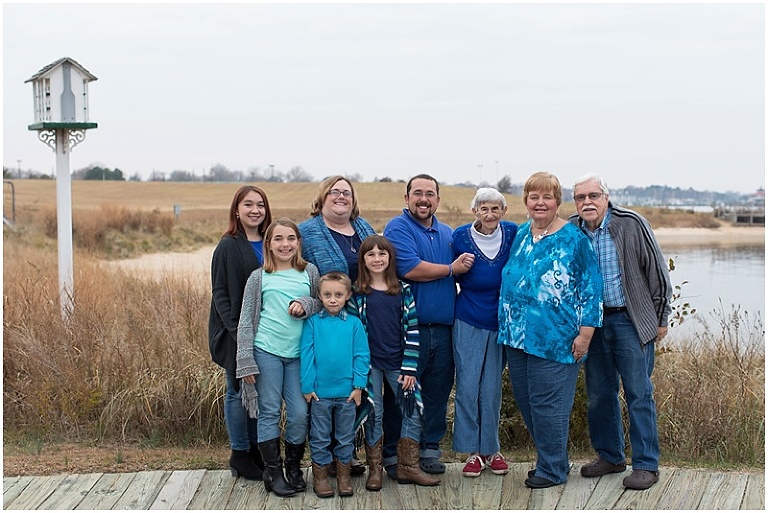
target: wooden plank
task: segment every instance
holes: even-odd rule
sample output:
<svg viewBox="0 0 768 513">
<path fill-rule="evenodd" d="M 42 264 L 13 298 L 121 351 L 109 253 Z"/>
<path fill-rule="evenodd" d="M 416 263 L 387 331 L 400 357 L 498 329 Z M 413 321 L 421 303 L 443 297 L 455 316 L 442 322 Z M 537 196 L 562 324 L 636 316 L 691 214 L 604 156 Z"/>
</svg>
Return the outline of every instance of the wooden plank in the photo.
<svg viewBox="0 0 768 513">
<path fill-rule="evenodd" d="M 10 504 L 15 500 L 34 479 L 32 476 L 18 476 L 14 478 L 4 478 L 3 485 L 3 508 L 8 509 Z"/>
<path fill-rule="evenodd" d="M 658 503 L 657 508 L 664 510 L 694 510 L 698 508 L 702 498 L 708 477 L 706 474 L 698 470 L 694 470 L 678 469 L 674 475 L 674 481 L 671 485 L 669 494 L 664 496 Z M 652 488 L 656 488 L 657 484 Z"/>
<path fill-rule="evenodd" d="M 580 467 L 571 472 L 565 487 L 558 503 L 556 509 L 561 510 L 583 510 L 597 485 L 596 479 L 582 477 L 580 473 Z"/>
<path fill-rule="evenodd" d="M 614 509 L 614 506 L 621 496 L 625 489 L 622 483 L 623 479 L 631 473 L 628 468 L 625 472 L 609 474 L 598 478 L 597 484 L 594 488 L 591 496 L 585 505 L 585 509 L 598 509 L 607 510 Z M 593 478 L 584 478 L 587 479 L 595 479 Z"/>
<path fill-rule="evenodd" d="M 174 471 L 168 479 L 149 509 L 154 510 L 184 510 L 192 499 L 205 473 L 205 470 L 183 470 L 181 471 Z"/>
<path fill-rule="evenodd" d="M 457 469 L 457 473 L 463 481 L 471 486 L 471 497 L 472 501 L 470 507 L 461 509 L 473 509 L 477 510 L 494 509 L 498 509 L 501 499 L 504 480 L 508 478 L 509 474 L 505 475 L 495 475 L 488 469 L 482 473 L 481 478 L 466 478 L 461 474 L 462 464 Z"/>
<path fill-rule="evenodd" d="M 101 473 L 91 473 L 87 474 L 75 474 L 68 476 L 61 482 L 57 488 L 37 509 L 46 510 L 54 509 L 57 510 L 72 510 L 78 505 L 93 487 L 103 474 Z"/>
<path fill-rule="evenodd" d="M 396 480 L 391 479 L 387 476 L 385 470 L 382 486 L 382 490 L 380 491 L 381 507 L 382 510 L 402 510 L 406 509 L 399 490 L 401 486 L 415 486 L 413 485 L 399 485 Z"/>
<path fill-rule="evenodd" d="M 625 489 L 621 483 L 618 483 L 624 491 L 614 505 L 614 509 L 650 510 L 657 509 L 660 502 L 666 499 L 669 494 L 674 494 L 675 478 L 677 470 L 671 469 L 661 471 L 659 477 L 659 481 L 649 489 L 640 491 L 636 490 Z"/>
<path fill-rule="evenodd" d="M 556 507 L 563 493 L 566 484 L 564 484 L 542 489 L 532 489 L 529 501 L 528 509 L 533 510 L 554 510 Z"/>
<path fill-rule="evenodd" d="M 352 483 L 354 492 L 354 496 L 350 498 L 343 498 L 341 506 L 345 510 L 352 510 L 369 511 L 381 509 L 381 491 L 370 491 L 365 488 L 365 484 L 367 480 L 368 474 L 366 470 L 366 473 L 360 476 L 356 476 L 352 477 Z M 308 487 L 307 498 L 311 495 L 315 495 L 311 488 L 312 487 Z M 382 470 L 384 480 L 388 479 L 385 474 L 385 470 Z M 306 497 L 305 500 L 305 509 L 307 509 L 306 504 Z"/>
<path fill-rule="evenodd" d="M 748 510 L 765 510 L 765 472 L 757 474 L 750 474 L 745 491 L 743 501 L 741 505 L 741 509 Z"/>
<path fill-rule="evenodd" d="M 77 510 L 108 510 L 112 509 L 121 496 L 124 494 L 128 487 L 135 477 L 137 473 L 129 473 L 113 474 L 103 474 L 83 500 L 74 508 Z"/>
<path fill-rule="evenodd" d="M 145 510 L 149 508 L 171 474 L 171 472 L 165 471 L 143 471 L 136 474 L 123 494 L 114 505 L 113 509 Z"/>
<path fill-rule="evenodd" d="M 16 498 L 8 505 L 8 509 L 36 509 L 55 491 L 58 486 L 67 476 L 65 473 L 60 475 L 35 477 Z"/>
<path fill-rule="evenodd" d="M 737 510 L 741 505 L 748 479 L 748 475 L 741 473 L 710 473 L 707 483 L 704 487 L 704 492 L 700 504 L 700 509 L 715 510 Z"/>
<path fill-rule="evenodd" d="M 206 471 L 192 499 L 186 509 L 193 510 L 219 510 L 224 509 L 237 479 L 232 476 L 230 470 L 213 470 Z"/>
<path fill-rule="evenodd" d="M 524 485 L 524 481 L 527 477 L 527 473 L 533 466 L 528 463 L 507 463 L 510 467 L 510 472 L 504 477 L 501 494 L 499 509 L 506 510 L 527 510 L 531 495 L 531 490 Z"/>
<path fill-rule="evenodd" d="M 455 463 L 446 464 L 446 472 L 436 476 L 442 480 L 440 485 L 427 487 L 423 486 L 415 486 L 417 500 L 419 505 L 416 509 L 431 510 L 431 509 L 446 510 L 464 510 L 472 508 L 472 502 L 471 483 L 461 475 L 459 464 Z"/>
<path fill-rule="evenodd" d="M 238 478 L 234 483 L 226 505 L 216 509 L 245 510 L 261 510 L 265 509 L 267 494 L 264 483 L 259 481 L 254 481 Z"/>
</svg>

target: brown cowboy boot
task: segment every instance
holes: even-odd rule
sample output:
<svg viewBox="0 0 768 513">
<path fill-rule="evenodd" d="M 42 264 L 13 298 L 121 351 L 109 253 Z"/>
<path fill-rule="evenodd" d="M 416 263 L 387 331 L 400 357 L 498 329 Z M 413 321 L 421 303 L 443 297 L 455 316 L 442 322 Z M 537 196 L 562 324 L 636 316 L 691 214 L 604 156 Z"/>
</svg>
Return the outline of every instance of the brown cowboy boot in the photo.
<svg viewBox="0 0 768 513">
<path fill-rule="evenodd" d="M 350 476 L 351 466 L 351 462 L 344 464 L 337 460 L 336 464 L 337 476 L 337 486 L 339 497 L 352 496 L 353 494 L 353 489 Z"/>
<path fill-rule="evenodd" d="M 378 442 L 373 446 L 369 446 L 366 441 L 365 446 L 366 457 L 368 466 L 368 475 L 365 486 L 367 490 L 374 491 L 379 491 L 382 487 L 382 477 L 383 475 L 382 460 L 383 441 L 381 437 Z"/>
<path fill-rule="evenodd" d="M 422 471 L 419 466 L 419 445 L 417 441 L 409 438 L 402 438 L 398 441 L 397 450 L 397 457 L 398 461 L 397 468 L 397 477 L 398 483 L 403 484 L 414 483 L 421 486 L 434 486 L 440 484 L 440 479 Z"/>
<path fill-rule="evenodd" d="M 313 486 L 313 490 L 319 498 L 328 498 L 334 496 L 334 492 L 328 480 L 328 466 L 322 466 L 312 461 Z"/>
</svg>

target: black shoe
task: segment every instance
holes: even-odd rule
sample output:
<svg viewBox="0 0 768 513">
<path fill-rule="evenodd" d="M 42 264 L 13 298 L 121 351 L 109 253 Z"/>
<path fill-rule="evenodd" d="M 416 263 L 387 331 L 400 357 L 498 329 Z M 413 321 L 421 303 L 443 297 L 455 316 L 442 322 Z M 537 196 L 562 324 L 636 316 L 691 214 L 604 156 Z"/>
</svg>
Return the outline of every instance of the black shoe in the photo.
<svg viewBox="0 0 768 513">
<path fill-rule="evenodd" d="M 535 476 L 530 477 L 525 480 L 525 485 L 530 488 L 534 489 L 538 489 L 552 487 L 558 484 L 545 478 L 533 475 Z"/>
<path fill-rule="evenodd" d="M 357 476 L 365 474 L 366 470 L 366 466 L 357 459 L 354 456 L 351 460 L 350 475 L 353 476 Z"/>
<path fill-rule="evenodd" d="M 441 474 L 445 472 L 446 468 L 444 464 L 440 462 L 438 458 L 430 457 L 432 458 L 420 458 L 419 465 L 422 471 L 429 474 Z"/>
<path fill-rule="evenodd" d="M 252 459 L 258 468 L 263 471 L 265 465 L 257 444 L 251 444 L 249 453 L 250 453 Z"/>
<path fill-rule="evenodd" d="M 249 480 L 262 480 L 263 474 L 263 470 L 256 465 L 248 451 L 244 451 L 232 450 L 229 462 L 231 472 L 233 477 L 242 477 Z"/>
<path fill-rule="evenodd" d="M 268 441 L 259 443 L 259 448 L 265 463 L 265 469 L 263 475 L 263 479 L 265 486 L 267 492 L 273 491 L 276 495 L 283 497 L 293 496 L 297 491 L 288 484 L 284 477 L 283 470 L 282 459 L 280 455 L 280 442 L 279 437 Z"/>
<path fill-rule="evenodd" d="M 306 483 L 300 466 L 305 450 L 305 444 L 293 444 L 285 442 L 285 472 L 286 480 L 290 486 L 294 488 L 298 492 L 302 492 L 306 490 Z"/>
<path fill-rule="evenodd" d="M 398 478 L 396 477 L 397 471 L 397 464 L 393 464 L 385 466 L 385 470 L 387 474 L 388 478 L 395 480 Z"/>
</svg>

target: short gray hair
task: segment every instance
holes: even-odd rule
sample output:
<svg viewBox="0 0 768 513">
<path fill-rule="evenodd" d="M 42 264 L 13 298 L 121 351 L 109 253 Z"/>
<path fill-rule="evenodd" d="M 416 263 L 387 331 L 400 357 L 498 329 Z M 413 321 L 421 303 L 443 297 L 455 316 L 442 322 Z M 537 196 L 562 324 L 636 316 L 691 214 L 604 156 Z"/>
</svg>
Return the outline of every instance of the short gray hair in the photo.
<svg viewBox="0 0 768 513">
<path fill-rule="evenodd" d="M 503 194 L 494 188 L 488 187 L 481 187 L 476 193 L 470 205 L 470 208 L 477 208 L 481 203 L 496 202 L 500 203 L 502 209 L 506 207 L 506 200 Z"/>
<path fill-rule="evenodd" d="M 584 184 L 588 182 L 597 181 L 602 192 L 604 194 L 607 196 L 609 195 L 609 191 L 607 183 L 603 178 L 598 175 L 593 173 L 589 173 L 580 177 L 575 181 L 571 191 L 573 196 L 575 193 L 576 187 Z"/>
</svg>

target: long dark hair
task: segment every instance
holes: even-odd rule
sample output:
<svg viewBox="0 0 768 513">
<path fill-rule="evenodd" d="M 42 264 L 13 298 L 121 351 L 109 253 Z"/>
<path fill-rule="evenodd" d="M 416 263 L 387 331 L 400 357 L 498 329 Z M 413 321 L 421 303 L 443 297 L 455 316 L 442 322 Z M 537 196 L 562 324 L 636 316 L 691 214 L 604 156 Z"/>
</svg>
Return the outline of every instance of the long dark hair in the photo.
<svg viewBox="0 0 768 513">
<path fill-rule="evenodd" d="M 386 251 L 389 256 L 389 264 L 383 275 L 385 282 L 388 287 L 386 293 L 390 295 L 396 295 L 400 293 L 401 289 L 401 284 L 396 274 L 395 250 L 391 242 L 381 235 L 374 234 L 364 238 L 358 251 L 358 277 L 356 281 L 356 290 L 361 293 L 366 294 L 371 293 L 372 276 L 365 264 L 365 254 L 376 247 L 380 250 Z"/>
<path fill-rule="evenodd" d="M 255 192 L 261 196 L 263 200 L 265 209 L 265 216 L 263 221 L 258 227 L 259 234 L 264 238 L 266 231 L 272 220 L 270 205 L 266 194 L 261 188 L 251 185 L 244 185 L 237 190 L 233 198 L 229 212 L 229 225 L 227 231 L 223 234 L 235 237 L 246 232 L 240 219 L 238 218 L 237 213 L 239 205 L 249 192 Z"/>
</svg>

